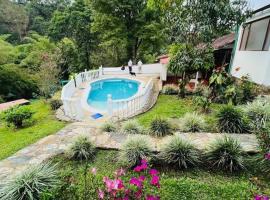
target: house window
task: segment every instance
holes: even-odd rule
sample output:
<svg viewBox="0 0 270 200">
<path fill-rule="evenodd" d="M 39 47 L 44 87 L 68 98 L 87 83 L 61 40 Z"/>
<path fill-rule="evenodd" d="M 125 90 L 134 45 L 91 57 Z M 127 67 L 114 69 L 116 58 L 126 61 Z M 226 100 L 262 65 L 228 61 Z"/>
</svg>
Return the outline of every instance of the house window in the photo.
<svg viewBox="0 0 270 200">
<path fill-rule="evenodd" d="M 246 24 L 243 30 L 241 43 L 240 48 L 240 50 L 255 51 L 266 51 L 269 49 L 270 41 L 270 19 L 269 17 L 263 19 Z"/>
</svg>

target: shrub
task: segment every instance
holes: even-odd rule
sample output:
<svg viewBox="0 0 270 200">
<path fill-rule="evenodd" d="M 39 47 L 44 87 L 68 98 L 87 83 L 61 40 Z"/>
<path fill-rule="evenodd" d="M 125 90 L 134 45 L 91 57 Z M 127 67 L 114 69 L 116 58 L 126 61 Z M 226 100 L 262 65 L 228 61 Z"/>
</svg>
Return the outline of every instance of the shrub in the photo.
<svg viewBox="0 0 270 200">
<path fill-rule="evenodd" d="M 179 168 L 180 169 L 185 169 L 196 166 L 200 163 L 199 155 L 199 151 L 190 143 L 189 142 L 182 139 L 179 136 L 175 135 L 177 136 L 172 136 L 168 142 L 161 150 L 161 151 L 158 156 L 162 160 L 167 164 L 171 164 Z"/>
<path fill-rule="evenodd" d="M 241 110 L 238 109 L 232 106 L 228 105 L 229 106 L 222 107 L 217 114 L 218 123 L 218 127 L 221 132 L 232 133 L 241 133 L 248 132 L 248 130 L 247 123 Z"/>
<path fill-rule="evenodd" d="M 96 151 L 94 146 L 90 140 L 85 136 L 79 136 L 70 148 L 68 154 L 71 159 L 83 161 L 81 160 L 91 160 L 95 157 L 95 153 Z"/>
<path fill-rule="evenodd" d="M 243 107 L 244 112 L 246 113 L 251 122 L 251 126 L 253 130 L 258 130 L 264 127 L 265 127 L 266 123 L 270 120 L 270 105 L 269 98 L 261 97 L 259 97 L 250 103 L 248 103 L 244 106 Z"/>
<path fill-rule="evenodd" d="M 199 159 L 199 151 L 190 143 L 181 139 L 179 136 L 172 136 L 172 137 L 169 141 L 160 152 L 159 156 L 165 163 L 174 165 L 181 169 L 184 168 L 186 169 L 190 167 L 193 167 L 199 164 L 200 160 Z"/>
<path fill-rule="evenodd" d="M 243 104 L 251 101 L 254 100 L 254 99 L 256 95 L 256 90 L 255 92 L 256 87 L 255 84 L 250 81 L 250 77 L 248 76 L 244 76 L 240 78 L 242 79 L 241 80 L 239 85 L 239 89 L 241 92 L 238 98 L 239 99 L 238 102 Z"/>
<path fill-rule="evenodd" d="M 117 128 L 115 124 L 111 121 L 106 121 L 108 122 L 103 123 L 101 127 L 101 130 L 104 132 L 116 132 Z"/>
<path fill-rule="evenodd" d="M 194 112 L 192 113 L 186 113 L 182 119 L 181 120 L 181 130 L 187 132 L 199 132 L 203 130 L 206 126 L 206 124 L 204 118 L 200 115 Z"/>
<path fill-rule="evenodd" d="M 217 168 L 222 170 L 229 171 L 231 172 L 240 170 L 245 168 L 244 167 L 243 152 L 241 145 L 237 141 L 230 137 L 223 137 L 225 138 L 218 139 L 211 145 L 209 150 L 206 154 L 207 160 L 213 168 Z"/>
<path fill-rule="evenodd" d="M 6 111 L 5 111 L 3 115 L 3 119 L 5 120 L 8 125 L 8 126 L 12 124 L 17 128 L 19 128 L 23 127 L 24 123 L 25 122 L 31 119 L 34 112 L 27 106 L 15 106 L 17 107 L 13 107 Z"/>
<path fill-rule="evenodd" d="M 131 167 L 135 167 L 134 166 L 139 164 L 142 159 L 149 158 L 150 155 L 151 157 L 151 147 L 149 142 L 145 136 L 134 136 L 129 138 L 123 143 L 121 152 L 120 153 L 120 158 Z"/>
<path fill-rule="evenodd" d="M 262 128 L 262 129 L 255 132 L 257 138 L 259 142 L 260 147 L 263 152 L 270 150 L 270 128 L 268 124 L 266 127 Z"/>
<path fill-rule="evenodd" d="M 49 102 L 50 106 L 52 110 L 56 110 L 62 106 L 63 104 L 61 100 L 55 99 L 50 99 Z"/>
<path fill-rule="evenodd" d="M 19 175 L 15 177 L 2 186 L 0 190 L 0 199 L 5 200 L 35 200 L 40 199 L 41 194 L 57 186 L 58 184 L 58 180 L 59 180 L 56 169 L 56 166 L 49 163 L 44 163 L 46 164 L 41 164 L 30 168 Z"/>
<path fill-rule="evenodd" d="M 154 135 L 155 136 L 160 137 L 171 134 L 172 132 L 172 128 L 170 124 L 167 120 L 157 117 L 153 119 L 150 124 L 150 134 Z"/>
<path fill-rule="evenodd" d="M 122 131 L 127 134 L 141 134 L 143 132 L 143 128 L 139 125 L 137 121 L 133 120 L 129 120 L 129 121 L 124 122 L 122 126 Z"/>
<path fill-rule="evenodd" d="M 178 90 L 179 91 L 177 87 L 178 86 L 172 85 L 165 85 L 162 90 L 162 93 L 168 95 L 174 95 L 178 94 Z"/>
</svg>

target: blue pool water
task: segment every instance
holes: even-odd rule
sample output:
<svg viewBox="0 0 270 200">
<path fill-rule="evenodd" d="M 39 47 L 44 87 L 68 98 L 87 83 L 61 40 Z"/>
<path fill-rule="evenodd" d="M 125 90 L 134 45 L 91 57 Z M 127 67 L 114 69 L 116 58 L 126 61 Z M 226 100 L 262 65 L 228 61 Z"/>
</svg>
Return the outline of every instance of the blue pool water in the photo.
<svg viewBox="0 0 270 200">
<path fill-rule="evenodd" d="M 93 83 L 91 83 L 91 89 L 89 93 L 87 101 L 90 106 L 100 110 L 106 110 L 107 108 L 107 98 L 108 94 L 111 94 L 113 100 L 120 100 L 129 98 L 135 95 L 138 91 L 140 83 L 137 81 L 126 79 L 112 78 L 114 79 L 108 79 L 97 81 Z"/>
</svg>

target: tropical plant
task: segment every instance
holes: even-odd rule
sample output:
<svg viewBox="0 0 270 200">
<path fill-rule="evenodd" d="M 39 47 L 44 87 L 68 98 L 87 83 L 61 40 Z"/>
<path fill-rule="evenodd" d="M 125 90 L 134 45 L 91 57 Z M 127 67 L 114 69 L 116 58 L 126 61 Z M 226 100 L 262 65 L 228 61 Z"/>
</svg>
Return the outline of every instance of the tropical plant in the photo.
<svg viewBox="0 0 270 200">
<path fill-rule="evenodd" d="M 153 119 L 150 124 L 150 134 L 155 136 L 160 137 L 164 136 L 169 135 L 172 133 L 172 128 L 170 123 L 165 119 L 158 117 L 157 117 Z"/>
<path fill-rule="evenodd" d="M 151 156 L 151 153 L 152 149 L 148 140 L 145 136 L 131 136 L 133 137 L 129 137 L 123 144 L 121 149 L 120 156 L 121 160 L 128 165 L 128 166 L 133 167 L 139 164 L 142 159 L 148 158 L 148 160 Z"/>
<path fill-rule="evenodd" d="M 270 120 L 270 103 L 269 101 L 270 99 L 265 97 L 258 97 L 252 102 L 248 103 L 245 105 L 243 107 L 244 112 L 245 112 L 250 120 L 251 126 L 253 130 L 258 130 L 264 127 L 265 127 L 266 123 Z"/>
<path fill-rule="evenodd" d="M 167 144 L 162 148 L 160 154 L 157 156 L 167 164 L 171 164 L 181 169 L 185 169 L 196 166 L 200 163 L 199 152 L 194 146 L 194 145 L 189 142 L 182 139 L 179 136 L 175 135 L 177 136 L 172 136 Z"/>
<path fill-rule="evenodd" d="M 95 147 L 89 139 L 85 136 L 79 136 L 75 141 L 70 148 L 68 152 L 68 156 L 72 159 L 81 161 L 84 160 L 90 160 L 94 159 L 96 151 Z"/>
<path fill-rule="evenodd" d="M 230 137 L 225 136 L 225 137 L 217 139 L 214 143 L 212 143 L 209 150 L 206 154 L 207 161 L 208 161 L 213 168 L 217 168 L 223 170 L 232 172 L 244 169 L 245 167 L 244 165 L 243 152 L 242 148 L 238 141 Z"/>
<path fill-rule="evenodd" d="M 127 134 L 139 134 L 143 133 L 143 129 L 139 124 L 137 121 L 133 120 L 129 120 L 125 122 L 124 122 L 122 126 L 122 132 L 123 132 Z"/>
<path fill-rule="evenodd" d="M 191 113 L 186 113 L 182 119 L 181 117 L 181 130 L 187 132 L 200 132 L 204 130 L 206 126 L 205 119 L 204 121 L 204 117 L 195 112 Z"/>
<path fill-rule="evenodd" d="M 181 97 L 185 97 L 185 87 L 191 78 L 192 75 L 198 71 L 206 71 L 210 69 L 214 65 L 213 60 L 213 56 L 212 49 L 207 47 L 202 49 L 198 48 L 194 48 L 192 44 L 185 43 L 173 48 L 172 57 L 168 66 L 168 70 L 174 74 L 177 75 L 181 75 L 182 78 L 179 81 L 179 94 Z"/>
<path fill-rule="evenodd" d="M 8 125 L 8 126 L 12 124 L 13 126 L 14 124 L 15 128 L 22 128 L 24 125 L 24 123 L 32 118 L 32 115 L 35 113 L 27 106 L 16 106 L 9 109 L 3 113 L 2 117 L 6 122 Z"/>
<path fill-rule="evenodd" d="M 174 85 L 165 85 L 162 90 L 162 93 L 168 95 L 173 95 L 178 94 L 178 88 Z"/>
<path fill-rule="evenodd" d="M 116 132 L 117 130 L 117 126 L 111 121 L 107 121 L 101 125 L 101 130 L 104 132 Z"/>
<path fill-rule="evenodd" d="M 230 104 L 228 105 L 232 105 L 236 104 L 237 90 L 235 85 L 233 83 L 232 85 L 228 85 L 225 91 L 224 90 L 224 95 L 226 103 Z"/>
<path fill-rule="evenodd" d="M 253 101 L 256 96 L 256 86 L 255 84 L 251 82 L 250 78 L 248 75 L 246 76 L 241 77 L 239 84 L 238 83 L 239 87 L 240 93 L 237 98 L 238 98 L 238 103 L 245 104 L 245 103 Z"/>
<path fill-rule="evenodd" d="M 248 127 L 247 122 L 242 111 L 239 109 L 231 105 L 228 105 L 223 107 L 218 111 L 217 115 L 218 123 L 218 127 L 221 132 L 230 133 L 242 133 L 250 131 L 248 129 Z"/>
<path fill-rule="evenodd" d="M 160 181 L 159 172 L 155 169 L 150 169 L 147 160 L 143 159 L 134 169 L 135 174 L 136 172 L 136 177 L 129 178 L 124 169 L 121 168 L 115 171 L 115 179 L 111 179 L 107 176 L 103 177 L 104 187 L 99 189 L 98 190 L 98 199 L 115 199 L 115 195 L 119 199 L 131 199 L 138 200 L 142 199 L 153 200 L 159 200 L 160 198 L 158 193 L 160 186 Z"/>
<path fill-rule="evenodd" d="M 59 184 L 59 179 L 56 168 L 56 165 L 52 165 L 51 163 L 46 163 L 34 166 L 33 166 L 20 174 L 16 176 L 4 184 L 0 188 L 0 200 L 39 200 L 42 194 L 43 193 L 55 187 Z"/>
</svg>

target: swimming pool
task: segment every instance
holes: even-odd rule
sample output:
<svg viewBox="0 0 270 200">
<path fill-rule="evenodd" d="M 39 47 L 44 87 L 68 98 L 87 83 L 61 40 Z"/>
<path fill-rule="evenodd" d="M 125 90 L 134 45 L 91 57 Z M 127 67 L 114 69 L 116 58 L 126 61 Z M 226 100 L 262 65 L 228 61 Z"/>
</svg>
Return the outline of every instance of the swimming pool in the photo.
<svg viewBox="0 0 270 200">
<path fill-rule="evenodd" d="M 92 107 L 99 110 L 106 110 L 107 108 L 107 102 L 108 94 L 110 94 L 111 95 L 113 100 L 120 100 L 127 99 L 133 96 L 138 92 L 140 84 L 140 82 L 134 80 L 119 78 L 113 78 L 109 79 L 106 79 L 97 81 L 90 84 L 91 88 L 87 99 L 87 103 Z"/>
</svg>

